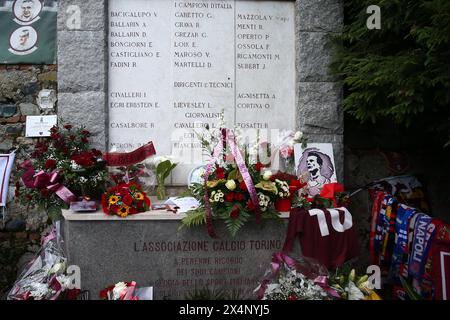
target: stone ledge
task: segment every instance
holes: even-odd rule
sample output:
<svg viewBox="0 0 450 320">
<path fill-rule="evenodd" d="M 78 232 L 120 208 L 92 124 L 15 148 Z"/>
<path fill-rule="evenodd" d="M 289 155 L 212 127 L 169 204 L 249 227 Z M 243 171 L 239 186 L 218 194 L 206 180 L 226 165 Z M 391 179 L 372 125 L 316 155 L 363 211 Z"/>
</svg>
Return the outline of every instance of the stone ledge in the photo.
<svg viewBox="0 0 450 320">
<path fill-rule="evenodd" d="M 75 213 L 69 210 L 63 210 L 63 216 L 65 220 L 70 221 L 134 221 L 157 220 L 181 220 L 187 215 L 183 213 L 178 214 L 174 213 L 168 213 L 158 210 L 152 210 L 134 215 L 130 215 L 125 218 L 123 218 L 116 216 L 111 216 L 99 211 L 88 213 Z M 284 219 L 289 218 L 289 212 L 284 212 L 280 213 L 280 217 Z"/>
</svg>

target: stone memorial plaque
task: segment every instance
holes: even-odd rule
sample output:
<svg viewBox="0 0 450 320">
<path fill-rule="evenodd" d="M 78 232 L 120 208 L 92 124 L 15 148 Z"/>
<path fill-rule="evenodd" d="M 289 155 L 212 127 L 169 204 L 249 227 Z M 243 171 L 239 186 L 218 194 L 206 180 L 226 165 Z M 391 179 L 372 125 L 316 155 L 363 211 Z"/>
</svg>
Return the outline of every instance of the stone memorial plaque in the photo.
<svg viewBox="0 0 450 320">
<path fill-rule="evenodd" d="M 264 227 L 250 224 L 243 227 L 234 239 L 229 236 L 222 222 L 215 223 L 220 239 L 212 239 L 207 234 L 205 226 L 196 228 L 178 230 L 180 222 L 178 219 L 166 220 L 146 220 L 152 213 L 136 215 L 135 220 L 107 217 L 100 212 L 98 220 L 90 220 L 91 214 L 79 215 L 65 212 L 64 237 L 67 248 L 69 263 L 80 267 L 83 290 L 89 290 L 92 299 L 98 299 L 98 294 L 103 288 L 121 281 L 136 281 L 140 287 L 153 286 L 154 299 L 185 299 L 196 290 L 208 289 L 212 292 L 233 293 L 244 299 L 255 299 L 254 290 L 270 265 L 273 252 L 281 251 L 285 238 L 286 224 L 271 222 Z"/>
<path fill-rule="evenodd" d="M 175 185 L 185 185 L 190 170 L 203 162 L 201 147 L 194 132 L 208 126 L 213 127 L 218 124 L 222 108 L 228 127 L 236 126 L 242 130 L 295 129 L 295 31 L 294 2 L 282 1 L 246 1 L 226 0 L 222 1 L 186 0 L 109 0 L 109 94 L 109 151 L 130 151 L 152 140 L 159 155 L 172 155 L 181 162 L 173 172 L 171 183 Z"/>
</svg>

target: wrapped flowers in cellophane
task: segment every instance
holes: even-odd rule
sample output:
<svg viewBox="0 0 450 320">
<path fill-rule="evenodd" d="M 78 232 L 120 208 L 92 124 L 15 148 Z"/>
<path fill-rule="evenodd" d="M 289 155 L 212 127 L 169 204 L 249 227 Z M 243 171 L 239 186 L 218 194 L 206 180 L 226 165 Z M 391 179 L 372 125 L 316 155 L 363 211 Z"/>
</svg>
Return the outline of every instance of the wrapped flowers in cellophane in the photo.
<svg viewBox="0 0 450 320">
<path fill-rule="evenodd" d="M 68 299 L 75 299 L 80 292 L 80 288 L 75 288 L 72 277 L 66 275 L 67 260 L 61 247 L 58 241 L 59 237 L 55 226 L 52 230 L 43 240 L 41 249 L 33 259 L 26 266 L 8 294 L 7 297 L 8 300 L 45 300 Z"/>
<path fill-rule="evenodd" d="M 328 277 L 328 272 L 326 268 L 310 259 L 304 257 L 298 258 L 293 258 L 281 252 L 273 253 L 271 269 L 267 271 L 259 286 L 255 290 L 258 299 L 267 300 L 328 300 L 339 297 L 338 293 L 327 285 Z"/>
</svg>

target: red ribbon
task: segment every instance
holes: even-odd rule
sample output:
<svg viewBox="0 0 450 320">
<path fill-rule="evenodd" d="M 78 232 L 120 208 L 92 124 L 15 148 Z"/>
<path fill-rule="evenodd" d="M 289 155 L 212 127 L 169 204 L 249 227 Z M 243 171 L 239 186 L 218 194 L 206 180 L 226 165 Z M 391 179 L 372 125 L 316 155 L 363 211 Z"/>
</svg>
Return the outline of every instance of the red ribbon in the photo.
<svg viewBox="0 0 450 320">
<path fill-rule="evenodd" d="M 129 166 L 141 162 L 147 158 L 156 154 L 155 148 L 154 147 L 153 142 L 149 142 L 133 151 L 126 153 L 105 153 L 103 156 L 103 160 L 106 161 L 108 166 Z"/>
</svg>

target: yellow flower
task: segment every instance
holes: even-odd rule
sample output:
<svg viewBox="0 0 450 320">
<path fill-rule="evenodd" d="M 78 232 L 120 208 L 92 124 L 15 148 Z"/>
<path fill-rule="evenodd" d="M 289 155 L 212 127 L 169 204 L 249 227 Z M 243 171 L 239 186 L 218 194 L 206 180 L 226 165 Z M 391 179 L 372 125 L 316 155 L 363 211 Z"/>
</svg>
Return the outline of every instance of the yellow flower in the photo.
<svg viewBox="0 0 450 320">
<path fill-rule="evenodd" d="M 113 195 L 114 196 L 110 196 L 109 199 L 109 204 L 113 205 L 117 203 L 120 199 L 120 197 Z"/>
<path fill-rule="evenodd" d="M 138 192 L 136 194 L 135 192 L 135 196 L 134 194 L 136 200 L 142 200 L 144 199 L 144 195 L 142 193 Z"/>
<path fill-rule="evenodd" d="M 125 205 L 122 206 L 118 209 L 117 213 L 120 217 L 124 218 L 128 215 L 129 211 L 129 207 Z"/>
<path fill-rule="evenodd" d="M 213 188 L 220 184 L 224 183 L 227 181 L 224 179 L 218 179 L 220 180 L 215 180 L 207 181 L 207 188 Z"/>
<path fill-rule="evenodd" d="M 366 296 L 365 300 L 382 300 L 380 296 L 374 291 L 373 291 L 369 294 L 371 295 Z"/>
</svg>

